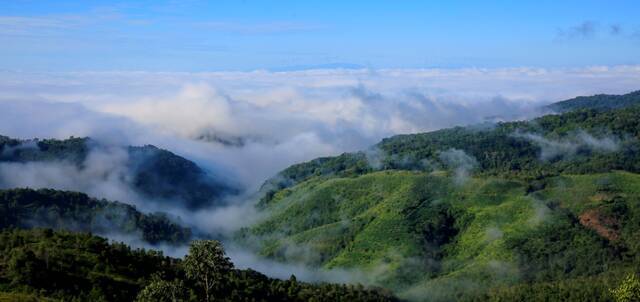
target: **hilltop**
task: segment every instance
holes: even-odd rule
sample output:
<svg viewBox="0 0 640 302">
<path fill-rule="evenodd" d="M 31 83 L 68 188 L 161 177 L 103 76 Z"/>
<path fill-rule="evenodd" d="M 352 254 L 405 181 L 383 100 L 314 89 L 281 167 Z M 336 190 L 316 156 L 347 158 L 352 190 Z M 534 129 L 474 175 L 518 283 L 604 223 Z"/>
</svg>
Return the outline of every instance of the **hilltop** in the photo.
<svg viewBox="0 0 640 302">
<path fill-rule="evenodd" d="M 548 106 L 546 108 L 559 112 L 565 112 L 582 109 L 588 109 L 607 110 L 623 108 L 640 104 L 640 91 L 636 91 L 622 95 L 613 95 L 601 94 L 590 96 L 581 96 L 571 99 L 554 103 Z"/>
</svg>

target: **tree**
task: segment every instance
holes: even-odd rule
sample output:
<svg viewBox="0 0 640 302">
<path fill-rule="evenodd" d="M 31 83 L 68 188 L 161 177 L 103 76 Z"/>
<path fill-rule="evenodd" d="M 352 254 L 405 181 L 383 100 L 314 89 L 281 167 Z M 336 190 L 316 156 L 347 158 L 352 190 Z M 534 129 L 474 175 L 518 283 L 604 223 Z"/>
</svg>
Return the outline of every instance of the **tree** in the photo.
<svg viewBox="0 0 640 302">
<path fill-rule="evenodd" d="M 629 274 L 623 281 L 620 286 L 610 291 L 612 292 L 615 302 L 629 302 L 640 301 L 640 278 L 635 274 Z"/>
<path fill-rule="evenodd" d="M 185 256 L 183 264 L 186 275 L 204 289 L 205 301 L 210 302 L 211 294 L 214 288 L 233 267 L 232 263 L 228 257 L 226 257 L 223 246 L 219 241 L 211 240 L 196 240 L 191 243 L 189 250 L 189 254 Z"/>
<path fill-rule="evenodd" d="M 136 301 L 141 302 L 179 302 L 188 300 L 188 296 L 186 290 L 182 281 L 180 280 L 167 281 L 162 279 L 158 276 L 154 276 L 152 281 L 138 294 Z"/>
</svg>

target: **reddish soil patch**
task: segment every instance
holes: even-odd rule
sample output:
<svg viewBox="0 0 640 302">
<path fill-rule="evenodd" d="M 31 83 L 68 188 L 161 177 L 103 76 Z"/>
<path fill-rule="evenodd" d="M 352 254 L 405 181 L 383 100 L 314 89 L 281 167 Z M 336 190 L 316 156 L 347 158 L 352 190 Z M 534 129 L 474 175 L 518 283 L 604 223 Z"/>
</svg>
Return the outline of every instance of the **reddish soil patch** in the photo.
<svg viewBox="0 0 640 302">
<path fill-rule="evenodd" d="M 604 216 L 596 209 L 592 209 L 586 211 L 579 216 L 580 223 L 584 226 L 595 231 L 599 235 L 611 241 L 616 241 L 619 237 L 619 233 L 617 230 L 619 226 L 619 222 L 613 218 Z"/>
</svg>

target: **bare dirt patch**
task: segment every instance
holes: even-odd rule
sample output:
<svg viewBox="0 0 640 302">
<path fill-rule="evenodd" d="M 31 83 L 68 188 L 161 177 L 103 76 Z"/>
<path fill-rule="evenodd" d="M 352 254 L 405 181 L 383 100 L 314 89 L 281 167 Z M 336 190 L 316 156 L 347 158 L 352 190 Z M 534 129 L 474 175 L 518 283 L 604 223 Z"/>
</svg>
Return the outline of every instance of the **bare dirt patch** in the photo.
<svg viewBox="0 0 640 302">
<path fill-rule="evenodd" d="M 619 228 L 619 223 L 616 219 L 602 215 L 598 209 L 591 209 L 586 211 L 579 216 L 579 220 L 582 225 L 588 228 L 594 230 L 598 234 L 603 237 L 611 241 L 616 241 L 620 235 L 618 230 Z"/>
</svg>

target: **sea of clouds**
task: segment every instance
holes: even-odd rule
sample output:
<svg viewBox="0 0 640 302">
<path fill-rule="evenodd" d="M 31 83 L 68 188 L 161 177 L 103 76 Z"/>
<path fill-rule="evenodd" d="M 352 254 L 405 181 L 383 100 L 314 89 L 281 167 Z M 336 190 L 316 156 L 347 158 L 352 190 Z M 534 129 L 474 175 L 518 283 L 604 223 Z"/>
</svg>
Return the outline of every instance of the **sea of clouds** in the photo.
<svg viewBox="0 0 640 302">
<path fill-rule="evenodd" d="M 111 143 L 140 145 L 153 144 L 187 157 L 210 169 L 224 168 L 251 188 L 255 188 L 266 179 L 291 164 L 322 156 L 363 149 L 385 137 L 397 134 L 428 131 L 458 125 L 529 118 L 541 114 L 540 105 L 581 95 L 630 92 L 640 87 L 640 67 L 633 66 L 564 69 L 516 68 L 494 69 L 392 69 L 380 70 L 358 69 L 335 69 L 276 72 L 267 71 L 190 73 L 168 72 L 96 72 L 40 73 L 0 71 L 0 134 L 19 138 L 89 136 Z"/>
<path fill-rule="evenodd" d="M 563 69 L 519 68 L 489 69 L 329 69 L 277 72 L 268 71 L 188 73 L 170 72 L 69 72 L 61 73 L 0 71 L 0 134 L 16 138 L 58 138 L 89 136 L 105 144 L 116 146 L 152 144 L 186 157 L 216 175 L 243 184 L 246 194 L 234 197 L 227 207 L 190 211 L 178 207 L 163 209 L 145 207 L 145 202 L 131 192 L 118 166 L 125 154 L 117 150 L 106 154 L 92 154 L 85 170 L 63 164 L 25 163 L 0 163 L 0 179 L 8 180 L 1 187 L 25 186 L 80 190 L 99 198 L 109 198 L 132 203 L 144 210 L 166 210 L 203 231 L 229 234 L 260 218 L 251 202 L 255 192 L 264 181 L 289 165 L 318 157 L 365 149 L 387 136 L 428 131 L 454 126 L 531 118 L 547 112 L 541 108 L 546 104 L 582 95 L 626 93 L 640 88 L 640 66 L 620 66 Z M 240 267 L 272 267 L 272 275 L 282 277 L 292 269 L 286 266 L 280 268 L 236 247 L 232 257 Z M 317 276 L 328 272 L 310 272 L 301 267 L 297 275 Z M 473 167 L 473 161 L 466 159 L 464 167 Z M 184 253 L 184 249 L 167 252 L 177 255 Z M 462 154 L 452 153 L 450 158 L 459 159 Z M 461 180 L 468 169 L 460 169 Z M 98 173 L 102 178 L 89 177 Z"/>
</svg>

